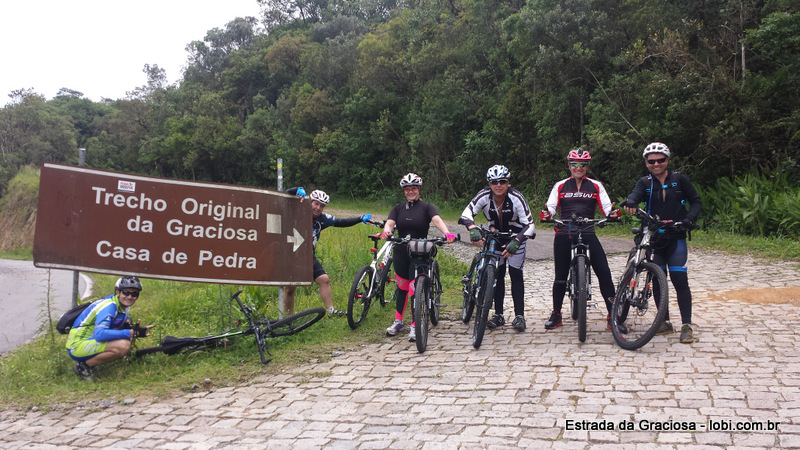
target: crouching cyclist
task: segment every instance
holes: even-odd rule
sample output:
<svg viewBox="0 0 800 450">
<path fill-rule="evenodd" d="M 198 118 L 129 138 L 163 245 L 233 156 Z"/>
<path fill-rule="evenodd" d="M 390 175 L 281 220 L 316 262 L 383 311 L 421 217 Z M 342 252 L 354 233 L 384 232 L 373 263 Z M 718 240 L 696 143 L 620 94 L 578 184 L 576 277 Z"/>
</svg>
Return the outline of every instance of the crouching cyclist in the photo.
<svg viewBox="0 0 800 450">
<path fill-rule="evenodd" d="M 69 356 L 77 362 L 74 371 L 80 377 L 87 380 L 92 379 L 94 370 L 98 365 L 108 363 L 124 357 L 130 350 L 133 339 L 147 336 L 147 331 L 154 325 L 142 326 L 138 320 L 132 327 L 128 317 L 129 309 L 137 301 L 143 286 L 137 277 L 126 276 L 118 279 L 115 285 L 115 293 L 92 303 L 73 322 L 66 345 Z"/>
<path fill-rule="evenodd" d="M 503 251 L 503 258 L 498 269 L 494 294 L 495 314 L 487 323 L 488 328 L 496 328 L 504 325 L 503 306 L 505 291 L 505 274 L 507 264 L 511 282 L 511 291 L 514 304 L 515 316 L 512 325 L 518 332 L 527 329 L 524 317 L 524 291 L 523 268 L 526 250 L 526 240 L 535 236 L 535 228 L 529 207 L 523 195 L 509 185 L 510 173 L 506 166 L 496 165 L 487 170 L 487 179 L 489 186 L 479 191 L 464 210 L 458 222 L 469 230 L 471 240 L 477 247 L 482 247 L 482 237 L 474 221 L 475 215 L 482 211 L 486 218 L 489 226 L 499 231 L 517 233 L 514 239 L 506 244 Z"/>
</svg>

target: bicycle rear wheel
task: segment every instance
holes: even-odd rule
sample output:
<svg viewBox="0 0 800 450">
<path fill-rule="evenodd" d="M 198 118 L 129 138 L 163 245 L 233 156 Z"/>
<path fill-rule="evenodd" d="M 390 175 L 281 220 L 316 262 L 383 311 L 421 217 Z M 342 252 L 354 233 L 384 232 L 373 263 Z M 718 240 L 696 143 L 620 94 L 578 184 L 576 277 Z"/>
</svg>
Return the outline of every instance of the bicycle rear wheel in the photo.
<svg viewBox="0 0 800 450">
<path fill-rule="evenodd" d="M 438 325 L 440 317 L 440 307 L 442 288 L 439 273 L 439 267 L 438 263 L 435 259 L 432 263 L 432 268 L 431 272 L 432 276 L 430 287 L 431 293 L 430 319 L 433 326 Z"/>
<path fill-rule="evenodd" d="M 420 275 L 415 282 L 415 291 L 413 316 L 415 324 L 415 342 L 419 353 L 423 353 L 426 350 L 429 327 L 430 312 L 429 305 L 431 293 L 431 281 L 426 275 Z"/>
<path fill-rule="evenodd" d="M 367 295 L 373 282 L 373 268 L 369 265 L 364 265 L 358 272 L 353 281 L 348 299 L 347 316 L 348 323 L 351 329 L 356 329 L 364 320 L 368 312 L 371 303 L 371 299 Z"/>
<path fill-rule="evenodd" d="M 265 320 L 259 321 L 258 325 L 265 328 L 265 334 L 272 337 L 276 337 L 292 335 L 309 327 L 323 318 L 326 312 L 324 308 L 320 307 L 309 309 L 275 321 Z"/>
<path fill-rule="evenodd" d="M 379 279 L 378 288 L 375 296 L 379 300 L 381 307 L 385 306 L 388 301 L 385 295 L 385 291 L 386 283 L 389 282 L 389 274 L 390 274 L 393 262 L 393 257 L 389 257 L 385 265 L 380 269 L 379 274 Z"/>
<path fill-rule="evenodd" d="M 463 323 L 468 324 L 471 318 L 475 308 L 475 292 L 478 287 L 475 283 L 476 283 L 478 272 L 478 266 L 481 260 L 481 256 L 478 252 L 473 259 L 469 270 L 467 274 L 463 275 L 462 279 L 463 287 L 462 292 L 463 296 L 462 311 L 462 319 Z"/>
<path fill-rule="evenodd" d="M 622 277 L 612 309 L 611 318 L 611 328 L 613 337 L 619 346 L 625 349 L 632 350 L 638 349 L 648 343 L 656 333 L 665 319 L 668 302 L 667 280 L 664 272 L 656 264 L 649 262 L 643 262 L 636 267 L 627 271 Z M 619 325 L 624 323 L 627 329 L 627 334 L 622 334 L 619 329 Z"/>
<path fill-rule="evenodd" d="M 484 273 L 480 283 L 479 294 L 479 305 L 477 311 L 475 324 L 473 330 L 473 347 L 478 349 L 482 343 L 494 295 L 494 288 L 496 277 L 496 267 L 492 264 L 487 264 L 484 269 Z"/>
<path fill-rule="evenodd" d="M 578 336 L 580 342 L 585 342 L 586 338 L 587 316 L 587 310 L 588 290 L 586 269 L 587 265 L 586 256 L 579 254 L 576 258 L 573 268 L 574 272 L 572 279 L 575 280 L 576 305 L 578 324 Z"/>
</svg>

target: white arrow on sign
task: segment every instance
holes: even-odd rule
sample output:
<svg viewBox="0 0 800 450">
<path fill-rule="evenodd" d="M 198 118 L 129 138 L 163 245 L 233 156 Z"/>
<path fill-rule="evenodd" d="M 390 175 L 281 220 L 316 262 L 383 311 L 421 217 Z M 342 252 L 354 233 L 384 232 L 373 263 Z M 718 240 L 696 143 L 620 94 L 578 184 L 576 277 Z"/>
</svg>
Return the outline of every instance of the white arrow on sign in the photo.
<svg viewBox="0 0 800 450">
<path fill-rule="evenodd" d="M 293 230 L 294 236 L 287 236 L 287 243 L 292 243 L 294 244 L 293 248 L 293 252 L 296 252 L 301 245 L 303 244 L 304 240 L 304 239 L 301 234 L 297 230 L 293 228 Z"/>
</svg>

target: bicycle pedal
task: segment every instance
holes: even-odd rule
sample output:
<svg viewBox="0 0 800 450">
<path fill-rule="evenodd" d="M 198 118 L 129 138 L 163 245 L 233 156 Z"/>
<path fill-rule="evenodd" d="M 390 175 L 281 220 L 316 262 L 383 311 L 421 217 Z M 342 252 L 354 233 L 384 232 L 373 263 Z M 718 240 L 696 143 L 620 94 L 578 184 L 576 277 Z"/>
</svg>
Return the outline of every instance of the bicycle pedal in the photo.
<svg viewBox="0 0 800 450">
<path fill-rule="evenodd" d="M 591 303 L 587 304 L 587 308 L 593 310 L 598 310 L 598 303 L 596 302 L 589 302 Z"/>
</svg>

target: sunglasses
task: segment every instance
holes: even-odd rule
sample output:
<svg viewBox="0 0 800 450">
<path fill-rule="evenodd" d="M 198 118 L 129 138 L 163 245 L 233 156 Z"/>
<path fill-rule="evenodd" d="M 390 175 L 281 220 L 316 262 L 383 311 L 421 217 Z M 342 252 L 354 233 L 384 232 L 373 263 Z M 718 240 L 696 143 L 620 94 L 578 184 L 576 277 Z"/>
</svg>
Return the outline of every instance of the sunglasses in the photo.
<svg viewBox="0 0 800 450">
<path fill-rule="evenodd" d="M 584 168 L 588 166 L 588 163 L 586 162 L 571 162 L 569 163 L 572 168 Z"/>
<path fill-rule="evenodd" d="M 504 185 L 508 183 L 508 180 L 494 180 L 489 182 L 492 185 L 496 185 L 501 184 L 499 185 Z"/>
<path fill-rule="evenodd" d="M 647 159 L 646 162 L 651 165 L 658 164 L 656 163 L 660 164 L 665 163 L 667 159 L 666 157 L 661 157 L 663 158 L 653 159 Z"/>
<path fill-rule="evenodd" d="M 137 291 L 132 291 L 122 290 L 121 293 L 126 296 L 129 296 L 134 298 L 138 298 L 139 296 L 139 292 Z"/>
</svg>

